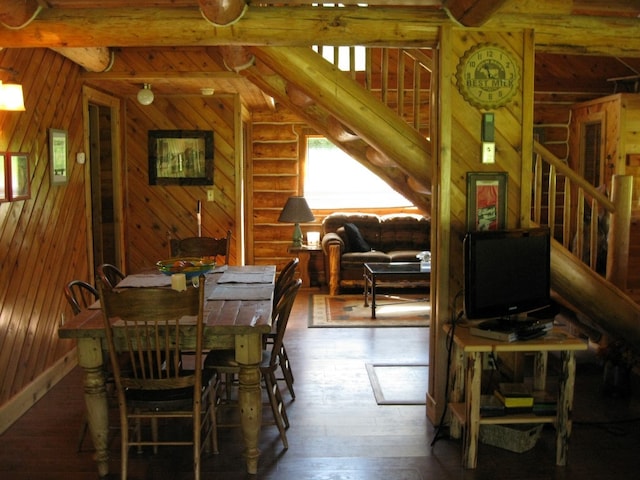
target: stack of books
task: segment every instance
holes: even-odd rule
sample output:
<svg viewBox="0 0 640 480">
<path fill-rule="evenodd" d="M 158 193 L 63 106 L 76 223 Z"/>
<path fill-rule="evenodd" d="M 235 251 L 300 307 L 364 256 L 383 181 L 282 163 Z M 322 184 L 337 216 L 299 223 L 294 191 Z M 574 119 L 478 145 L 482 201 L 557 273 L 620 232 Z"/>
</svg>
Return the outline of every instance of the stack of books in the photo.
<svg viewBox="0 0 640 480">
<path fill-rule="evenodd" d="M 533 414 L 541 416 L 552 416 L 557 414 L 557 400 L 556 396 L 544 391 L 537 391 L 533 393 L 534 402 L 533 407 Z"/>
<path fill-rule="evenodd" d="M 521 413 L 529 413 L 533 411 L 534 399 L 531 389 L 523 383 L 499 383 L 499 388 L 494 391 L 494 395 L 501 401 L 505 408 L 505 412 L 508 414 Z"/>
</svg>

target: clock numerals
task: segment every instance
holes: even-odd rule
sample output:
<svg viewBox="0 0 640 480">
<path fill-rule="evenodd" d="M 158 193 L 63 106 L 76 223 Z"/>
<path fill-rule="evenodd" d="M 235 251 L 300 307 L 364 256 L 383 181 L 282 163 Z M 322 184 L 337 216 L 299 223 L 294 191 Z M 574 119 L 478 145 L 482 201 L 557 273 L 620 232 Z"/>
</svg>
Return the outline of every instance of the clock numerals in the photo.
<svg viewBox="0 0 640 480">
<path fill-rule="evenodd" d="M 496 108 L 507 104 L 519 89 L 519 75 L 518 66 L 509 53 L 496 44 L 479 44 L 467 51 L 460 61 L 456 75 L 460 92 L 467 101 L 473 105 L 482 108 Z"/>
</svg>

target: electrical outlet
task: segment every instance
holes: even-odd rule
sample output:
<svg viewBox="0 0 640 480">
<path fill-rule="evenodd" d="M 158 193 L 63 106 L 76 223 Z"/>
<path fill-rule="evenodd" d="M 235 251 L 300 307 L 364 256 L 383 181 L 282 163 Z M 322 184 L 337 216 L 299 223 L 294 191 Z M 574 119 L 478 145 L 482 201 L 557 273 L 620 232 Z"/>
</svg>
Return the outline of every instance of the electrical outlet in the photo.
<svg viewBox="0 0 640 480">
<path fill-rule="evenodd" d="M 213 202 L 214 200 L 214 190 L 212 189 L 208 189 L 207 192 L 207 201 L 209 202 Z"/>
</svg>

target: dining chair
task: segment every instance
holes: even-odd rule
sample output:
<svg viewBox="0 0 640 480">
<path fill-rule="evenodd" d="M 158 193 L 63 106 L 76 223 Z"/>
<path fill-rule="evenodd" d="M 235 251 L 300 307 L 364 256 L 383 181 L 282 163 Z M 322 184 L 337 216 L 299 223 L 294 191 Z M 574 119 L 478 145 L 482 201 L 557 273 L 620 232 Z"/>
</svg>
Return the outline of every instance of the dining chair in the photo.
<svg viewBox="0 0 640 480">
<path fill-rule="evenodd" d="M 190 237 L 182 239 L 170 239 L 171 257 L 202 257 L 207 256 L 216 257 L 216 263 L 221 265 L 228 264 L 231 240 L 231 230 L 228 230 L 226 236 L 221 238 L 207 237 Z M 217 260 L 223 260 L 222 264 Z"/>
<path fill-rule="evenodd" d="M 105 263 L 98 266 L 97 273 L 97 277 L 101 279 L 108 287 L 114 289 L 121 280 L 125 278 L 125 275 L 119 268 L 111 264 Z"/>
<path fill-rule="evenodd" d="M 82 280 L 71 280 L 64 288 L 64 294 L 73 311 L 74 315 L 76 315 L 87 308 L 98 300 L 98 291 L 90 284 Z"/>
<path fill-rule="evenodd" d="M 293 280 L 300 259 L 296 257 L 289 261 L 285 267 L 281 271 L 276 280 L 274 292 L 274 312 L 276 311 L 275 307 L 278 303 L 283 293 L 287 287 Z M 295 399 L 295 394 L 293 386 L 294 378 L 290 361 L 284 343 L 282 343 L 279 354 L 280 356 L 280 368 L 282 372 L 282 376 L 277 380 L 284 380 L 288 390 L 292 399 Z M 273 344 L 277 335 L 275 326 L 273 332 L 265 336 L 265 342 Z"/>
<path fill-rule="evenodd" d="M 276 424 L 281 440 L 285 449 L 288 449 L 288 441 L 286 435 L 286 430 L 290 425 L 281 393 L 277 381 L 276 374 L 280 360 L 279 352 L 283 342 L 291 310 L 302 282 L 299 278 L 288 285 L 275 309 L 273 317 L 275 322 L 277 334 L 272 345 L 263 352 L 260 370 L 267 394 L 273 417 L 273 422 L 266 422 L 263 417 L 262 425 Z M 217 372 L 216 385 L 214 392 L 216 405 L 221 405 L 221 390 L 232 388 L 229 382 L 222 382 L 223 377 L 228 379 L 231 375 L 235 376 L 240 372 L 240 367 L 235 358 L 235 350 L 212 350 L 207 354 L 204 364 L 206 369 L 212 369 Z M 225 424 L 216 423 L 214 428 L 229 426 Z"/>
<path fill-rule="evenodd" d="M 181 360 L 180 338 L 195 337 L 195 358 L 202 358 L 205 277 L 201 274 L 198 288 L 191 286 L 180 292 L 167 288 L 146 288 L 112 289 L 99 278 L 98 287 L 104 319 L 106 340 L 112 360 L 121 352 L 128 354 L 130 366 L 122 370 L 117 362 L 112 361 L 120 414 L 121 440 L 121 479 L 126 480 L 129 447 L 153 446 L 155 453 L 159 445 L 191 445 L 193 449 L 193 464 L 195 480 L 200 480 L 200 466 L 203 448 L 213 446 L 216 450 L 214 397 L 212 388 L 214 372 L 207 369 L 203 374 L 202 361 L 194 361 L 192 371 L 184 370 Z M 191 439 L 165 437 L 158 439 L 157 419 L 191 420 Z M 150 420 L 151 438 L 146 440 L 142 435 L 142 420 Z"/>
</svg>

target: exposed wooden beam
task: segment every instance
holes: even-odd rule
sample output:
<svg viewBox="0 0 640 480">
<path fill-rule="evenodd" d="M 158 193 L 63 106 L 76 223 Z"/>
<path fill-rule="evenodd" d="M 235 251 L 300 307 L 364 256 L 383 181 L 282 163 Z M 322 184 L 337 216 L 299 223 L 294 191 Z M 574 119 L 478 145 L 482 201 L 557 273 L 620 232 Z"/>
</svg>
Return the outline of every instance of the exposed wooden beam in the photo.
<svg viewBox="0 0 640 480">
<path fill-rule="evenodd" d="M 461 24 L 468 27 L 480 27 L 496 12 L 503 6 L 506 0 L 447 0 L 444 5 L 451 15 L 454 18 Z"/>
<path fill-rule="evenodd" d="M 37 0 L 3 0 L 0 6 L 0 24 L 7 28 L 14 29 L 21 28 L 33 20 L 42 9 Z"/>
<path fill-rule="evenodd" d="M 79 47 L 77 48 L 50 48 L 53 50 L 69 59 L 84 68 L 89 72 L 106 72 L 112 66 L 113 58 L 113 54 L 108 48 L 104 47 L 85 48 Z"/>
<path fill-rule="evenodd" d="M 216 26 L 228 26 L 235 23 L 246 13 L 248 6 L 245 0 L 198 0 L 199 7 L 204 18 Z"/>
<path fill-rule="evenodd" d="M 237 45 L 306 46 L 317 44 L 320 38 L 324 45 L 351 45 L 430 48 L 436 46 L 440 27 L 457 24 L 442 9 L 413 7 L 339 8 L 289 7 L 251 7 L 233 27 L 215 27 L 203 19 L 199 9 L 195 6 L 191 8 L 154 8 L 44 9 L 31 23 L 19 30 L 0 28 L 0 46 L 13 48 L 50 47 Z M 572 15 L 568 7 L 546 1 L 544 9 L 535 2 L 508 2 L 484 24 L 482 28 L 516 31 L 526 28 L 534 28 L 536 51 L 569 54 L 587 54 L 629 57 L 640 57 L 640 23 L 637 18 Z"/>
</svg>

